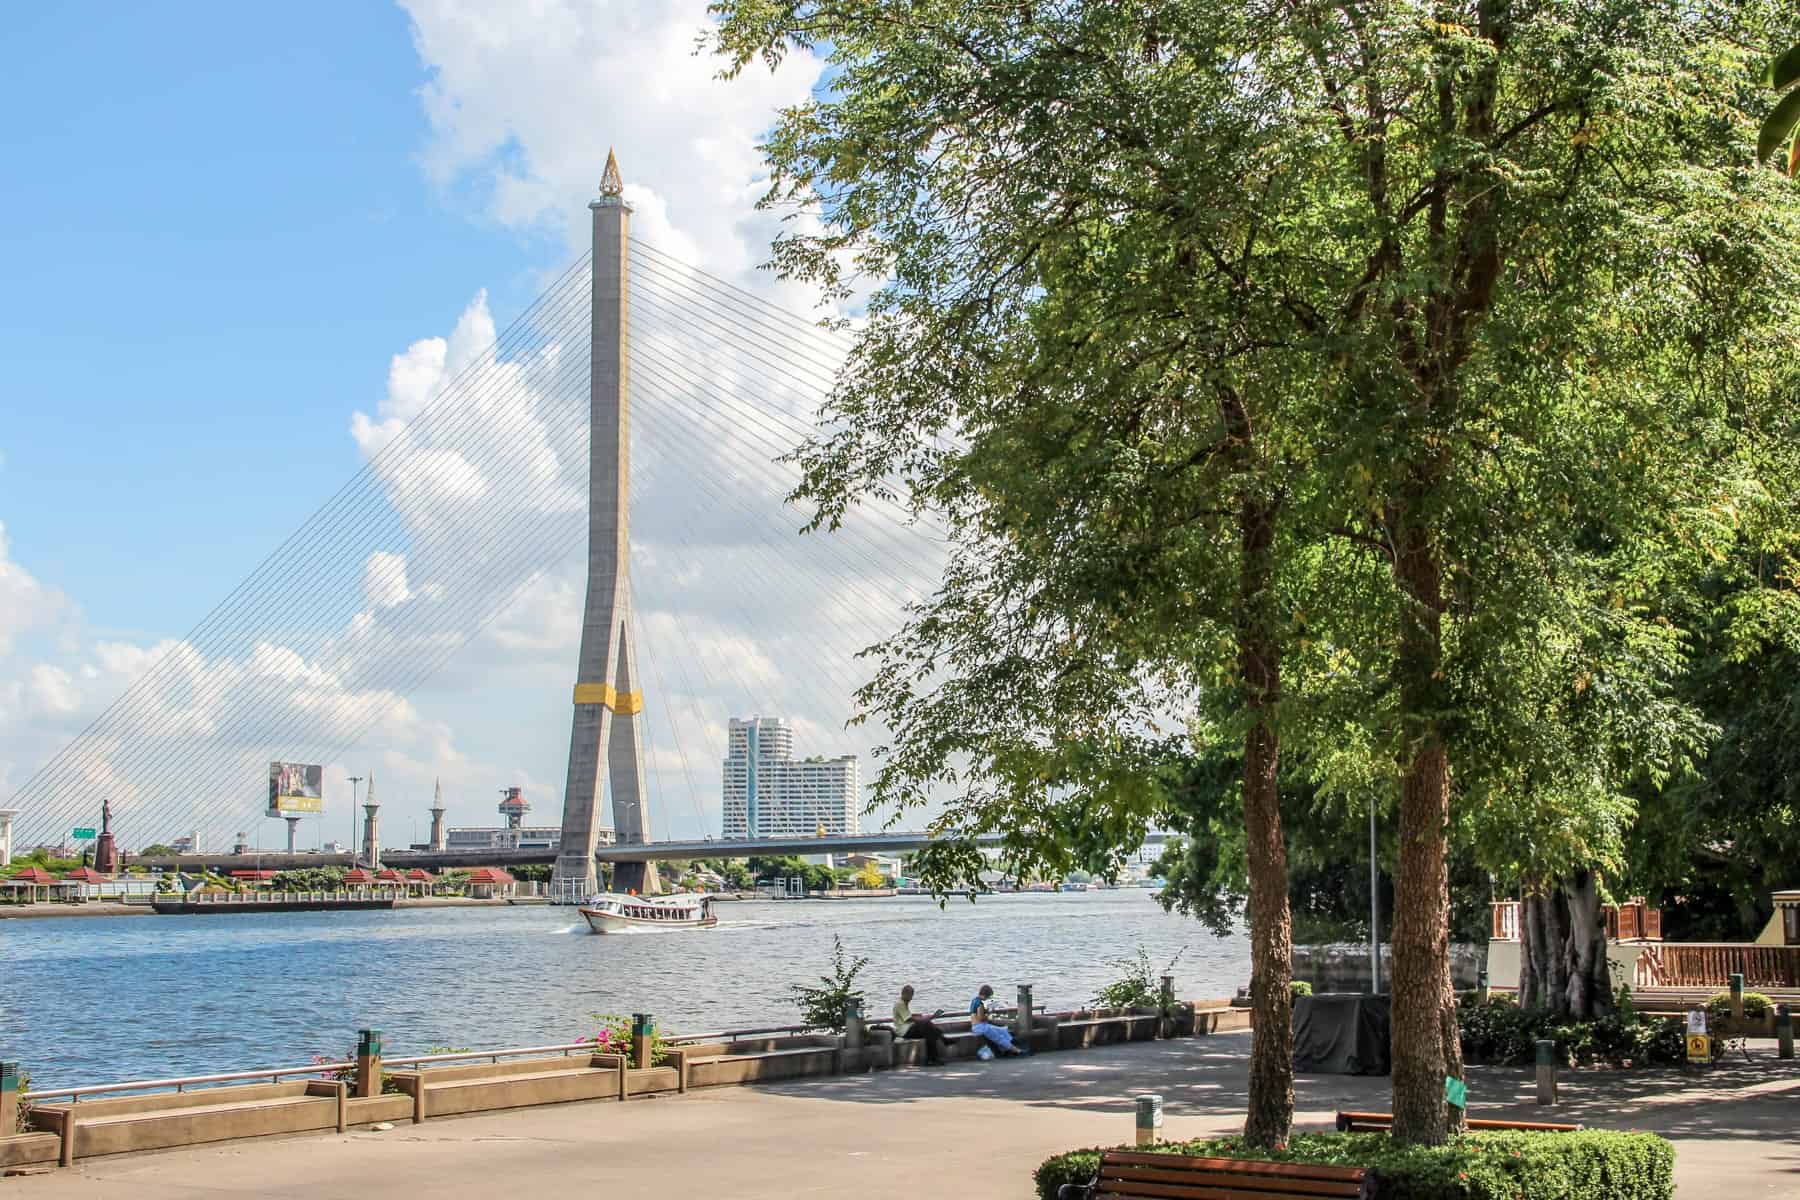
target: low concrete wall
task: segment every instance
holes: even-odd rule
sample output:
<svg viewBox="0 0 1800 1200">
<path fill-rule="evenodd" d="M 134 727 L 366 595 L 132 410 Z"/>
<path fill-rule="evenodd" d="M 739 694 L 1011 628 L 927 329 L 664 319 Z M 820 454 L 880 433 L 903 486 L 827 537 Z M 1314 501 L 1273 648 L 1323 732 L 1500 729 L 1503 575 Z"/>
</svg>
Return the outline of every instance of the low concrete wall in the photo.
<svg viewBox="0 0 1800 1200">
<path fill-rule="evenodd" d="M 491 1110 L 587 1100 L 619 1098 L 626 1078 L 622 1058 L 613 1054 L 518 1060 L 501 1063 L 479 1063 L 391 1073 L 414 1104 L 408 1111 L 413 1120 Z"/>
<path fill-rule="evenodd" d="M 87 1101 L 76 1104 L 34 1104 L 29 1117 L 35 1128 L 59 1135 L 59 1160 L 64 1166 L 78 1158 L 252 1137 L 340 1128 L 347 1109 L 342 1085 L 334 1081 L 316 1080 L 216 1088 Z"/>
<path fill-rule="evenodd" d="M 347 1097 L 347 1125 L 352 1126 L 363 1126 L 383 1122 L 402 1122 L 410 1119 L 413 1111 L 413 1102 L 411 1096 L 404 1094 L 385 1094 L 369 1097 Z"/>
<path fill-rule="evenodd" d="M 621 1099 L 680 1090 L 800 1078 L 924 1062 L 925 1041 L 893 1039 L 889 1030 L 871 1030 L 860 1052 L 847 1050 L 836 1035 L 812 1035 L 686 1045 L 673 1049 L 667 1066 L 633 1070 L 619 1054 L 588 1054 L 388 1071 L 401 1093 L 355 1098 L 335 1079 L 249 1085 L 34 1106 L 30 1118 L 40 1132 L 0 1139 L 0 1167 L 37 1165 L 83 1157 L 277 1134 L 286 1134 L 584 1100 Z M 1133 1012 L 1034 1014 L 1031 1043 L 1038 1050 L 1072 1049 L 1154 1039 L 1165 1020 L 1154 1009 Z M 1167 1026 L 1181 1036 L 1249 1027 L 1249 1010 L 1181 1005 Z M 943 1023 L 948 1057 L 973 1058 L 983 1041 L 962 1020 Z"/>
<path fill-rule="evenodd" d="M 32 1132 L 0 1137 L 0 1170 L 25 1167 L 55 1165 L 58 1159 L 59 1137 L 53 1132 Z"/>
</svg>

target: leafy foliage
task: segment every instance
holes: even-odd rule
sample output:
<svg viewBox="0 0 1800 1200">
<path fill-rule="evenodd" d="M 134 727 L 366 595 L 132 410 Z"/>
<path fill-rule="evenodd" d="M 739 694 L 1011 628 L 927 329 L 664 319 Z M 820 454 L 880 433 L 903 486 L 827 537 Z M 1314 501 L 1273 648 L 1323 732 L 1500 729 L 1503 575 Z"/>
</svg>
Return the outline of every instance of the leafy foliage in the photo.
<svg viewBox="0 0 1800 1200">
<path fill-rule="evenodd" d="M 1313 987 L 1310 982 L 1302 980 L 1295 980 L 1290 983 L 1290 988 L 1292 995 L 1295 999 L 1305 996 L 1313 995 Z"/>
<path fill-rule="evenodd" d="M 1146 949 L 1140 945 L 1132 958 L 1108 959 L 1104 961 L 1122 972 L 1118 979 L 1103 986 L 1093 1000 L 1094 1007 L 1109 1009 L 1153 1008 L 1161 1004 L 1161 976 L 1171 973 L 1185 951 L 1178 951 L 1159 972 L 1153 968 Z"/>
<path fill-rule="evenodd" d="M 845 1027 L 845 1007 L 853 999 L 860 1004 L 865 998 L 862 990 L 856 987 L 856 978 L 868 963 L 867 957 L 847 958 L 840 937 L 834 934 L 831 973 L 821 977 L 819 987 L 796 985 L 791 989 L 805 1025 L 811 1028 L 842 1032 Z"/>
<path fill-rule="evenodd" d="M 1151 1152 L 1226 1158 L 1256 1159 L 1365 1167 L 1377 1171 L 1377 1200 L 1601 1200 L 1671 1200 L 1674 1194 L 1674 1148 L 1668 1140 L 1653 1134 L 1592 1131 L 1553 1133 L 1497 1131 L 1463 1135 L 1437 1147 L 1404 1147 L 1385 1134 L 1301 1134 L 1273 1152 L 1250 1147 L 1237 1137 L 1155 1145 Z M 1101 1149 L 1071 1151 L 1043 1161 L 1033 1176 L 1040 1200 L 1055 1200 L 1063 1184 L 1085 1184 L 1097 1174 Z"/>
<path fill-rule="evenodd" d="M 597 1053 L 620 1054 L 633 1062 L 632 1017 L 623 1015 L 602 1013 L 594 1013 L 589 1016 L 597 1024 L 593 1035 L 575 1038 L 575 1042 L 591 1042 Z M 668 1046 L 659 1026 L 654 1026 L 651 1033 L 651 1066 L 660 1065 L 666 1058 Z"/>
<path fill-rule="evenodd" d="M 1676 688 L 1685 636 L 1665 600 L 1738 539 L 1780 545 L 1794 473 L 1780 435 L 1793 404 L 1800 196 L 1771 172 L 1745 171 L 1764 105 L 1746 48 L 1796 33 L 1792 5 L 1635 0 L 1538 5 L 1472 0 L 1434 4 L 1251 6 L 1215 0 L 1138 4 L 999 5 L 868 0 L 719 0 L 716 42 L 732 72 L 806 46 L 830 57 L 833 85 L 786 113 L 767 139 L 771 204 L 806 215 L 775 248 L 776 267 L 842 297 L 873 277 L 868 320 L 825 415 L 830 432 L 798 452 L 801 498 L 827 527 L 868 495 L 897 497 L 948 526 L 951 553 L 939 587 L 873 655 L 861 709 L 889 726 L 873 800 L 907 810 L 950 796 L 944 829 L 1000 832 L 1009 874 L 1107 873 L 1167 807 L 1157 776 L 1173 747 L 1201 759 L 1242 742 L 1281 758 L 1348 809 L 1399 799 L 1396 925 L 1396 1130 L 1431 1140 L 1441 1133 L 1443 1076 L 1456 1073 L 1442 933 L 1448 837 L 1503 880 L 1621 866 L 1638 781 L 1662 787 L 1711 733 Z M 1243 848 L 1277 859 L 1279 825 L 1246 820 Z M 931 860 L 967 871 L 972 855 Z"/>
<path fill-rule="evenodd" d="M 1766 1019 L 1773 1010 L 1773 1003 L 1768 995 L 1746 990 L 1743 994 L 1743 1007 L 1746 1020 L 1759 1021 Z M 1719 992 L 1710 997 L 1706 1007 L 1709 1021 L 1714 1026 L 1731 1018 L 1732 1006 L 1729 992 Z"/>
<path fill-rule="evenodd" d="M 1627 1008 L 1591 1021 L 1560 1021 L 1543 1010 L 1522 1008 L 1508 999 L 1496 996 L 1484 1004 L 1468 998 L 1459 1006 L 1458 1017 L 1462 1051 L 1467 1061 L 1523 1067 L 1534 1062 L 1536 1041 L 1552 1040 L 1558 1060 L 1568 1066 L 1676 1066 L 1686 1061 L 1684 1026 L 1678 1018 L 1642 1016 Z"/>
<path fill-rule="evenodd" d="M 325 867 L 295 869 L 280 872 L 273 877 L 270 885 L 274 890 L 294 892 L 332 891 L 341 888 L 345 871 L 341 868 Z"/>
<path fill-rule="evenodd" d="M 30 1073 L 21 1066 L 17 1073 L 17 1087 L 21 1097 L 17 1102 L 17 1122 L 15 1131 L 0 1131 L 0 1135 L 9 1132 L 27 1133 L 33 1131 L 28 1118 L 32 1104 L 23 1098 L 23 1094 L 30 1091 Z"/>
</svg>

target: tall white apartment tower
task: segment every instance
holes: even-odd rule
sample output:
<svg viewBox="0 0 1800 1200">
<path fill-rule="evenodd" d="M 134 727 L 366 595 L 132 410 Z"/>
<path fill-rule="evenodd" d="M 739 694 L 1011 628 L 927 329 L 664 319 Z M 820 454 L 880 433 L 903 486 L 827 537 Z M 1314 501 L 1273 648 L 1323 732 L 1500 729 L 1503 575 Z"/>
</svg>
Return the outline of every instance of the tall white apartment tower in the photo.
<svg viewBox="0 0 1800 1200">
<path fill-rule="evenodd" d="M 843 835 L 860 833 L 860 767 L 856 757 L 794 759 L 792 726 L 780 718 L 754 717 L 729 721 L 727 754 L 722 770 L 723 837 L 728 840 L 775 836 Z"/>
</svg>

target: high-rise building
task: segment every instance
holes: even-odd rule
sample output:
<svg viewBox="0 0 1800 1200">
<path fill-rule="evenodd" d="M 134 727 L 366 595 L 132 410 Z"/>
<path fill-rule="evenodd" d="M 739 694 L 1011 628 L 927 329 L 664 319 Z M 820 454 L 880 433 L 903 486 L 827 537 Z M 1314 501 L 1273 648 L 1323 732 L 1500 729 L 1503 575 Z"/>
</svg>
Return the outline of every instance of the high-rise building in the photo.
<svg viewBox="0 0 1800 1200">
<path fill-rule="evenodd" d="M 723 763 L 723 837 L 728 840 L 756 837 L 859 834 L 860 830 L 860 768 L 856 756 L 795 759 L 792 728 L 781 718 L 753 717 L 729 721 L 727 756 Z"/>
</svg>

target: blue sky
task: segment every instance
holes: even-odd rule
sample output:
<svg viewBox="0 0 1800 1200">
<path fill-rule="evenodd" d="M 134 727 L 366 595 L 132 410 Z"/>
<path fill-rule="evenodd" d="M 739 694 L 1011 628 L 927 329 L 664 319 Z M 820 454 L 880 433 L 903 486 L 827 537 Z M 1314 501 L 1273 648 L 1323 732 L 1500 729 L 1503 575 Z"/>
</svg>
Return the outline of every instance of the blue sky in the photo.
<svg viewBox="0 0 1800 1200">
<path fill-rule="evenodd" d="M 0 348 L 11 368 L 0 390 L 0 802 L 4 802 L 154 662 L 202 617 L 367 460 L 371 424 L 403 419 L 586 246 L 587 210 L 609 147 L 617 147 L 638 240 L 803 312 L 812 298 L 757 271 L 781 218 L 753 209 L 766 184 L 756 141 L 781 107 L 812 95 L 824 65 L 808 54 L 726 84 L 695 46 L 705 0 L 536 0 L 526 21 L 509 0 L 324 1 L 298 9 L 236 4 L 14 6 L 0 13 L 0 38 L 13 52 L 0 83 L 0 262 Z M 650 703 L 650 796 L 669 814 L 659 831 L 688 837 L 715 830 L 725 719 L 759 712 L 792 718 L 800 753 L 866 753 L 876 732 L 846 733 L 849 655 L 872 639 L 867 590 L 848 588 L 843 564 L 892 550 L 790 549 L 796 521 L 773 491 L 741 474 L 768 453 L 726 433 L 685 460 L 663 445 L 665 511 L 693 501 L 696 475 L 725 496 L 711 511 L 745 521 L 742 542 L 694 546 L 692 521 L 657 520 L 654 494 L 633 523 L 642 656 L 666 676 L 664 704 Z M 581 579 L 566 565 L 546 571 L 430 685 L 379 710 L 387 714 L 344 761 L 326 763 L 327 803 L 338 831 L 348 775 L 378 768 L 397 831 L 421 814 L 441 773 L 453 823 L 492 823 L 495 789 L 524 785 L 539 819 L 555 820 L 563 777 Z M 231 679 L 289 679 L 258 661 L 199 656 L 178 692 L 152 695 L 155 714 L 217 718 L 224 707 L 183 709 L 189 695 L 230 697 Z M 75 777 L 83 810 L 109 795 L 125 820 L 150 811 L 134 776 L 100 752 Z M 345 697 L 365 694 L 320 657 L 272 723 L 290 729 Z M 783 594 L 755 598 L 806 620 L 747 621 L 745 578 L 778 579 Z M 230 787 L 251 792 L 267 746 L 244 737 Z M 400 619 L 366 583 L 360 620 Z M 441 516 L 412 501 L 404 518 L 415 531 Z M 827 648 L 821 620 L 843 625 L 842 644 Z M 362 625 L 330 631 L 344 654 Z M 821 687 L 821 655 L 838 679 Z M 195 750 L 173 741 L 165 759 Z"/>
<path fill-rule="evenodd" d="M 501 227 L 479 210 L 477 185 L 441 187 L 427 179 L 418 158 L 430 132 L 416 92 L 425 77 L 404 11 L 379 4 L 336 0 L 299 9 L 237 4 L 16 6 L 8 10 L 9 71 L 0 75 L 6 185 L 0 187 L 0 251 L 9 284 L 0 292 L 0 350 L 10 367 L 0 400 L 0 508 L 17 558 L 46 583 L 77 597 L 93 626 L 134 636 L 181 633 L 360 463 L 345 429 L 350 409 L 370 407 L 384 390 L 388 356 L 425 332 L 447 329 L 477 287 L 488 287 L 495 311 L 510 312 L 535 288 L 535 270 L 565 254 L 560 240 Z"/>
</svg>

